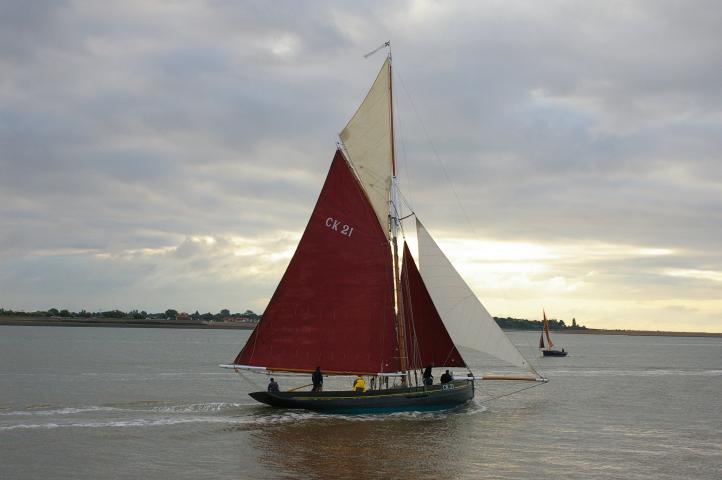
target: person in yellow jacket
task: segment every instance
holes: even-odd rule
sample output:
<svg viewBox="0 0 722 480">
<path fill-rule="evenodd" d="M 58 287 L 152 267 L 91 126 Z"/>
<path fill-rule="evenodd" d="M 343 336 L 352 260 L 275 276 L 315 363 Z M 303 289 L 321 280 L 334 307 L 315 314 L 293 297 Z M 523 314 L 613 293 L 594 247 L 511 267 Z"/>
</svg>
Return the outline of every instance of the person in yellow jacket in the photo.
<svg viewBox="0 0 722 480">
<path fill-rule="evenodd" d="M 358 374 L 356 378 L 354 381 L 353 387 L 353 391 L 360 392 L 364 392 L 366 391 L 364 379 L 359 375 Z"/>
</svg>

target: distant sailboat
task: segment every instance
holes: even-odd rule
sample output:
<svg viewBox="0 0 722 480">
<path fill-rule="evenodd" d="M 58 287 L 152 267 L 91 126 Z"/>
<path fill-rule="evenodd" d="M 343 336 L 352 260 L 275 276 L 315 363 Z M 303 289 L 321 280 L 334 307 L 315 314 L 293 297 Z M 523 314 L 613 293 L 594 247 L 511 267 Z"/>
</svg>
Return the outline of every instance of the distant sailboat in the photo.
<svg viewBox="0 0 722 480">
<path fill-rule="evenodd" d="M 554 344 L 550 337 L 548 322 L 546 315 L 543 309 L 543 329 L 540 336 L 539 347 L 541 349 L 544 356 L 566 356 L 568 352 L 567 353 L 564 349 L 560 350 L 554 349 Z M 547 340 L 547 344 L 545 347 L 544 339 L 545 335 Z"/>
<path fill-rule="evenodd" d="M 254 392 L 249 395 L 260 402 L 279 407 L 349 413 L 447 409 L 473 399 L 476 380 L 547 381 L 534 370 L 498 326 L 431 237 L 420 221 L 416 219 L 421 270 L 417 266 L 405 241 L 400 256 L 397 236 L 400 226 L 394 146 L 391 57 L 390 53 L 360 107 L 340 134 L 341 146 L 336 152 L 318 200 L 295 253 L 258 325 L 232 364 L 221 367 L 264 373 L 289 372 L 308 375 L 319 366 L 324 375 L 359 375 L 367 377 L 368 390 Z M 514 376 L 474 376 L 457 349 L 457 345 L 485 352 L 529 372 Z M 467 367 L 468 372 L 446 384 L 424 385 L 418 374 L 428 364 L 438 368 Z"/>
</svg>

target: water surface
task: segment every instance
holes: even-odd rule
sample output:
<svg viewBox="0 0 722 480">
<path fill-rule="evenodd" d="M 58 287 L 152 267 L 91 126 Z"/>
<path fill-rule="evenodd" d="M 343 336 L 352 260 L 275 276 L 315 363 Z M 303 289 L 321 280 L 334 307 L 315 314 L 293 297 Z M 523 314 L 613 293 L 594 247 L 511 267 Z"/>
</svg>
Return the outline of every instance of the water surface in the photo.
<svg viewBox="0 0 722 480">
<path fill-rule="evenodd" d="M 104 479 L 303 478 L 473 478 L 532 479 L 557 477 L 595 479 L 722 479 L 722 338 L 639 337 L 560 334 L 554 340 L 571 352 L 567 358 L 539 358 L 535 349 L 537 334 L 513 333 L 509 336 L 538 369 L 552 380 L 549 384 L 508 395 L 525 385 L 483 381 L 473 403 L 448 413 L 345 416 L 278 410 L 256 404 L 246 393 L 265 386 L 265 376 L 242 378 L 216 366 L 231 361 L 249 335 L 247 331 L 102 328 L 19 327 L 1 326 L 0 331 L 0 479 Z M 511 371 L 485 357 L 463 352 L 476 373 Z M 280 377 L 282 389 L 306 383 L 303 379 Z"/>
</svg>

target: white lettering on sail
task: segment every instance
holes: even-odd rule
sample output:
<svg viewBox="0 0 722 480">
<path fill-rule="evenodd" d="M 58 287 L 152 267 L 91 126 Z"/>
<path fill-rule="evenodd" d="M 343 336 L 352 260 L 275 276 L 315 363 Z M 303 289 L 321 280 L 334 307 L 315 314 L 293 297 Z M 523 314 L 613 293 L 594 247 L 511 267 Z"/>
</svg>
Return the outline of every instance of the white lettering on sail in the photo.
<svg viewBox="0 0 722 480">
<path fill-rule="evenodd" d="M 342 235 L 349 237 L 352 235 L 354 228 L 346 224 L 342 224 L 340 220 L 337 220 L 329 216 L 325 221 L 325 225 L 332 230 L 336 231 Z"/>
</svg>

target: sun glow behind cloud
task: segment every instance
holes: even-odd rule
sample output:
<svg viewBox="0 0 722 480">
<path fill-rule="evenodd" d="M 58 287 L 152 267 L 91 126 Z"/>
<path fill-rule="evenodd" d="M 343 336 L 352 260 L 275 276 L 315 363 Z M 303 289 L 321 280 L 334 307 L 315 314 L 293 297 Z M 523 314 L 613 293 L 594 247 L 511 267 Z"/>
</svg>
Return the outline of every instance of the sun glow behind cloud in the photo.
<svg viewBox="0 0 722 480">
<path fill-rule="evenodd" d="M 674 277 L 688 278 L 693 279 L 708 280 L 716 282 L 722 282 L 722 271 L 697 270 L 689 269 L 669 269 L 662 272 L 665 274 Z"/>
<path fill-rule="evenodd" d="M 672 297 L 662 299 L 670 290 L 663 285 L 658 289 L 637 289 L 625 287 L 633 276 L 656 276 L 662 284 L 666 276 L 692 278 L 717 282 L 722 280 L 721 272 L 666 270 L 660 273 L 653 264 L 640 267 L 632 272 L 620 272 L 620 265 L 637 262 L 644 265 L 651 260 L 665 258 L 672 259 L 681 252 L 669 248 L 595 242 L 565 243 L 549 243 L 477 241 L 466 239 L 445 239 L 439 241 L 439 245 L 492 314 L 499 316 L 513 310 L 525 318 L 539 318 L 543 307 L 552 316 L 570 323 L 572 318 L 592 328 L 629 328 L 630 323 L 641 329 L 685 331 L 699 329 L 699 323 L 679 321 L 679 311 L 695 312 L 711 320 L 707 331 L 712 331 L 715 318 L 722 309 L 722 300 L 707 301 L 685 296 L 682 292 Z M 626 294 L 620 297 L 620 286 Z"/>
</svg>

